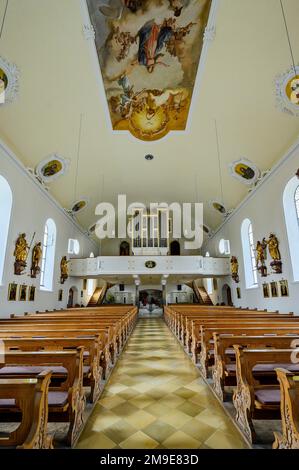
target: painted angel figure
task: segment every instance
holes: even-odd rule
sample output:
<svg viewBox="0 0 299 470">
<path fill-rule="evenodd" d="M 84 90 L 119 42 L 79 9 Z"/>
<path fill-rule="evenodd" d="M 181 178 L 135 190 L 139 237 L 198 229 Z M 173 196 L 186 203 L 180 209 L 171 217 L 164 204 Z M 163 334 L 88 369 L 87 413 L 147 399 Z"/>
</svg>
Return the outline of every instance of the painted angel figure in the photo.
<svg viewBox="0 0 299 470">
<path fill-rule="evenodd" d="M 158 60 L 165 55 L 161 52 L 164 46 L 169 40 L 174 33 L 174 28 L 176 20 L 171 18 L 166 20 L 160 25 L 156 24 L 154 20 L 151 20 L 144 24 L 137 34 L 139 39 L 138 58 L 138 63 L 145 66 L 150 74 L 153 72 L 156 65 L 159 64 L 166 66 L 168 65 Z"/>
</svg>

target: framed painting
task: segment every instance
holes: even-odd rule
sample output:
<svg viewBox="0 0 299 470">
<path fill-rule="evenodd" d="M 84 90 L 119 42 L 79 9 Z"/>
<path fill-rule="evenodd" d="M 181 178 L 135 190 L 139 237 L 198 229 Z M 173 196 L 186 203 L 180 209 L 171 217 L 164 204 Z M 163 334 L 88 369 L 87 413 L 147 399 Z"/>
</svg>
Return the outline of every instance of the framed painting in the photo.
<svg viewBox="0 0 299 470">
<path fill-rule="evenodd" d="M 288 281 L 286 280 L 282 280 L 279 282 L 280 286 L 280 295 L 283 297 L 287 297 L 289 296 Z"/>
<path fill-rule="evenodd" d="M 8 301 L 16 301 L 17 297 L 17 284 L 15 283 L 10 283 L 8 289 Z"/>
<path fill-rule="evenodd" d="M 29 289 L 28 300 L 31 301 L 35 301 L 35 297 L 36 287 L 34 286 L 30 286 Z"/>
<path fill-rule="evenodd" d="M 272 297 L 278 297 L 278 287 L 277 282 L 274 281 L 270 283 L 271 287 L 271 293 Z"/>
<path fill-rule="evenodd" d="M 20 285 L 19 288 L 19 301 L 26 301 L 27 299 L 27 285 Z"/>
<path fill-rule="evenodd" d="M 270 297 L 270 293 L 269 284 L 267 283 L 263 283 L 262 287 L 263 289 L 263 294 L 264 298 L 268 298 Z"/>
</svg>

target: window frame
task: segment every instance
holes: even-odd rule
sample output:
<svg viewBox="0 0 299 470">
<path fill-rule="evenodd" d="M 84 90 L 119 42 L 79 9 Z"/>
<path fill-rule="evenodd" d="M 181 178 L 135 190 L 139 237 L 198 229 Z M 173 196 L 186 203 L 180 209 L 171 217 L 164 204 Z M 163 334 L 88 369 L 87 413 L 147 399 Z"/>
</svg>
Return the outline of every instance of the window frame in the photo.
<svg viewBox="0 0 299 470">
<path fill-rule="evenodd" d="M 250 219 L 246 217 L 243 221 L 241 225 L 241 240 L 243 256 L 245 283 L 246 289 L 253 289 L 258 288 L 258 281 L 256 261 L 255 255 L 255 251 L 253 231 L 253 225 Z"/>
<path fill-rule="evenodd" d="M 52 218 L 48 218 L 46 222 L 44 228 L 44 232 L 42 254 L 41 270 L 40 279 L 40 290 L 44 292 L 53 292 L 53 282 L 55 267 L 55 255 L 57 234 L 57 230 L 55 222 Z"/>
</svg>

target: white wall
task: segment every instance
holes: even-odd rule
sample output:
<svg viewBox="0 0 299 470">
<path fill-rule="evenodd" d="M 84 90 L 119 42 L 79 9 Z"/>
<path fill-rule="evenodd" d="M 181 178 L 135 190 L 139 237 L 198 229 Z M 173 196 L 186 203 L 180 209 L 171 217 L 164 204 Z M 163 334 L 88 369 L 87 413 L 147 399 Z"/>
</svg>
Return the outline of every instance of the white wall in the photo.
<svg viewBox="0 0 299 470">
<path fill-rule="evenodd" d="M 232 298 L 235 306 L 274 310 L 285 312 L 293 311 L 299 315 L 299 283 L 293 281 L 293 277 L 283 207 L 283 192 L 287 183 L 295 174 L 299 166 L 299 142 L 297 142 L 275 167 L 272 171 L 235 211 L 214 236 L 205 244 L 204 251 L 208 250 L 211 256 L 219 256 L 218 244 L 221 238 L 230 239 L 231 255 L 237 256 L 239 263 L 240 284 L 236 284 L 230 277 L 218 279 L 218 291 L 221 295 L 223 283 L 228 283 L 232 289 Z M 264 279 L 258 273 L 258 288 L 246 289 L 245 284 L 243 259 L 240 230 L 242 222 L 245 218 L 249 218 L 253 226 L 254 244 L 264 237 L 268 238 L 271 232 L 275 233 L 280 243 L 280 249 L 282 261 L 282 274 L 272 274 L 270 266 L 271 259 L 269 255 L 267 260 L 268 270 L 268 276 Z M 263 298 L 262 286 L 263 282 L 279 281 L 287 278 L 289 286 L 289 297 Z M 237 299 L 236 287 L 241 287 L 241 299 Z"/>
<path fill-rule="evenodd" d="M 0 143 L 0 174 L 9 182 L 13 195 L 13 204 L 11 216 L 2 285 L 0 285 L 0 317 L 7 317 L 12 313 L 16 313 L 57 308 L 66 308 L 69 288 L 75 285 L 78 289 L 79 304 L 81 301 L 82 279 L 69 278 L 64 285 L 60 285 L 60 261 L 63 255 L 67 255 L 68 243 L 68 238 L 75 238 L 79 240 L 80 246 L 80 253 L 75 257 L 88 257 L 91 251 L 98 256 L 98 248 L 72 221 L 39 184 L 34 181 L 27 173 L 21 163 L 17 161 L 7 148 Z M 48 218 L 52 218 L 56 224 L 57 232 L 56 241 L 55 264 L 53 283 L 53 291 L 49 292 L 39 290 L 39 276 L 35 279 L 30 278 L 31 252 L 29 254 L 26 273 L 20 276 L 14 275 L 14 259 L 13 255 L 16 239 L 20 233 L 26 233 L 27 242 L 30 243 L 33 233 L 36 232 L 34 242 L 42 241 L 45 223 Z M 8 293 L 8 285 L 13 282 L 23 284 L 36 286 L 35 302 L 7 301 Z M 63 302 L 58 302 L 58 289 L 63 289 Z M 85 295 L 83 300 L 87 300 Z"/>
<path fill-rule="evenodd" d="M 176 303 L 176 298 L 179 304 L 180 303 L 193 303 L 193 291 L 190 287 L 185 284 L 181 284 L 181 291 L 177 291 L 177 284 L 172 284 L 168 283 L 167 285 L 166 283 L 166 295 L 167 303 Z"/>
</svg>

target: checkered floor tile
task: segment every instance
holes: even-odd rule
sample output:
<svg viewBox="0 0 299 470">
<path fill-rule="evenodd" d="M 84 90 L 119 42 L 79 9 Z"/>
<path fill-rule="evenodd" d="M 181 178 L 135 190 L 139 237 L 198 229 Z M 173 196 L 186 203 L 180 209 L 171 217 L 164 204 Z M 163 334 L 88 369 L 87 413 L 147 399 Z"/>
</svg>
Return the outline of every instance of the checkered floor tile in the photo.
<svg viewBox="0 0 299 470">
<path fill-rule="evenodd" d="M 118 362 L 102 395 L 87 423 L 78 443 L 77 448 L 117 449 L 149 449 L 160 448 L 171 449 L 180 448 L 187 449 L 210 448 L 246 448 L 246 445 L 230 420 L 201 377 L 197 369 L 183 351 L 181 346 L 173 336 L 161 318 L 142 318 L 138 323 L 123 353 Z"/>
</svg>

